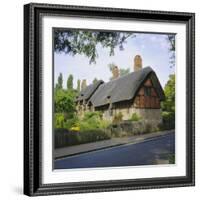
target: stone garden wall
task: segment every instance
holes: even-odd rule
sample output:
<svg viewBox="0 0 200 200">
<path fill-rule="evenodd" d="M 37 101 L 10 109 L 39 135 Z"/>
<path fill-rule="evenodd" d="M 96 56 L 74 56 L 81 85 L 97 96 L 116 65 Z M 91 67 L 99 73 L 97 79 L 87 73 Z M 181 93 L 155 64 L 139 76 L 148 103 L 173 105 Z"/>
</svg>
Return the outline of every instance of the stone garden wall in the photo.
<svg viewBox="0 0 200 200">
<path fill-rule="evenodd" d="M 159 129 L 159 124 L 155 121 L 151 120 L 150 122 L 142 120 L 140 121 L 124 121 L 120 123 L 111 125 L 108 129 L 108 130 L 112 137 L 118 137 L 129 136 L 143 134 L 158 131 Z"/>
<path fill-rule="evenodd" d="M 114 116 L 120 113 L 121 113 L 123 117 L 122 120 L 129 120 L 131 117 L 133 113 L 135 113 L 143 119 L 141 120 L 148 121 L 150 122 L 148 123 L 153 123 L 153 124 L 157 123 L 157 125 L 161 123 L 162 123 L 162 113 L 161 109 L 140 109 L 132 107 L 130 108 L 123 108 L 113 109 L 112 112 L 112 117 L 110 114 L 109 110 L 105 111 L 103 114 L 103 118 L 107 120 L 112 120 Z"/>
</svg>

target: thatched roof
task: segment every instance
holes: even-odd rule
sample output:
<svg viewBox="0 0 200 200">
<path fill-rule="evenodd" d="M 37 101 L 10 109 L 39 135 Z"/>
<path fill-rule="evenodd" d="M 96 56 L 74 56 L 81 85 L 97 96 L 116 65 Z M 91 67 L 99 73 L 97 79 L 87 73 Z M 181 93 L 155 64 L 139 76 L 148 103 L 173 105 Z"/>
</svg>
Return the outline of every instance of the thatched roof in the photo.
<svg viewBox="0 0 200 200">
<path fill-rule="evenodd" d="M 162 100 L 164 99 L 164 93 L 159 81 L 155 73 L 151 67 L 146 67 L 142 69 L 135 72 L 133 72 L 127 75 L 122 76 L 116 79 L 110 81 L 106 83 L 100 84 L 98 88 L 94 93 L 89 100 L 89 102 L 91 102 L 94 107 L 97 107 L 109 104 L 110 103 L 115 103 L 119 102 L 133 99 L 141 85 L 146 79 L 150 74 L 153 74 L 152 79 L 153 86 L 155 87 L 159 97 L 161 101 Z"/>
<path fill-rule="evenodd" d="M 77 101 L 88 100 L 99 86 L 99 85 L 104 83 L 104 81 L 100 80 L 99 79 L 96 83 L 88 85 L 86 88 L 81 91 L 80 92 L 76 99 L 76 103 Z"/>
</svg>

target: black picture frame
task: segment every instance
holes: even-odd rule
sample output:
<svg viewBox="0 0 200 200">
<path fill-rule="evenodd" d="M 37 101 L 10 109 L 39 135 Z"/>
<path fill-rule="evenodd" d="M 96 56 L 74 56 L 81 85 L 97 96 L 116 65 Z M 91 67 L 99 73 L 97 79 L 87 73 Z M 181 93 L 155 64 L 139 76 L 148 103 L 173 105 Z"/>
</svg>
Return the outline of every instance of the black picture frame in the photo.
<svg viewBox="0 0 200 200">
<path fill-rule="evenodd" d="M 24 194 L 31 196 L 65 194 L 75 193 L 96 192 L 143 189 L 171 187 L 195 186 L 195 56 L 195 14 L 191 13 L 139 10 L 109 8 L 89 7 L 62 5 L 40 4 L 31 3 L 31 4 L 24 5 Z M 180 177 L 151 178 L 127 180 L 104 181 L 69 183 L 43 184 L 42 181 L 41 147 L 42 143 L 41 133 L 42 129 L 41 119 L 42 115 L 42 107 L 41 103 L 42 91 L 41 85 L 42 77 L 40 60 L 41 42 L 40 32 L 41 26 L 40 20 L 42 15 L 57 15 L 70 16 L 70 15 L 82 17 L 103 18 L 115 19 L 149 21 L 176 23 L 182 23 L 186 24 L 186 79 L 186 92 L 187 90 L 186 99 L 186 172 L 186 176 Z"/>
</svg>

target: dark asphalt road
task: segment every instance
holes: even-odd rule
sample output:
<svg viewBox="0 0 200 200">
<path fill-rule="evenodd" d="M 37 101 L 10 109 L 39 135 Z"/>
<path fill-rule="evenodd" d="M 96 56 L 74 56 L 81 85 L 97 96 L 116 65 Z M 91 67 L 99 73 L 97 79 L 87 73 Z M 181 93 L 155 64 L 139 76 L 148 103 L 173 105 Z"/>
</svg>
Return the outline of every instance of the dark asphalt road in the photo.
<svg viewBox="0 0 200 200">
<path fill-rule="evenodd" d="M 61 159 L 55 161 L 54 165 L 54 169 L 60 169 L 83 168 L 106 167 L 127 166 L 148 165 L 155 164 L 155 159 L 164 159 L 168 158 L 169 153 L 175 153 L 175 136 L 173 132 L 164 136 L 162 136 L 152 139 L 136 144 L 130 144 L 102 150 L 90 152 L 91 153 L 85 153 L 78 155 Z"/>
</svg>

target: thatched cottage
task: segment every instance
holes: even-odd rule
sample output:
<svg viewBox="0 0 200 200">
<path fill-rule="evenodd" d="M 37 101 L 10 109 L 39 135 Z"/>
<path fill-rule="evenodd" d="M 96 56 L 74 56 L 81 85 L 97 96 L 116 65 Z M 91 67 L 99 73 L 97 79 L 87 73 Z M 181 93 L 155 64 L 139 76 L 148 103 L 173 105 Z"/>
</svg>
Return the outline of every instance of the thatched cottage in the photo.
<svg viewBox="0 0 200 200">
<path fill-rule="evenodd" d="M 160 103 L 165 98 L 163 90 L 161 85 L 156 74 L 151 67 L 142 68 L 142 59 L 138 54 L 134 59 L 134 71 L 126 75 L 119 77 L 119 72 L 118 67 L 114 67 L 112 72 L 113 76 L 112 80 L 108 82 L 104 82 L 101 80 L 95 83 L 88 86 L 80 92 L 76 99 L 77 106 L 77 110 L 80 116 L 84 114 L 84 112 L 89 111 L 102 111 L 104 119 L 112 120 L 117 114 L 122 113 L 123 120 L 127 120 L 130 119 L 133 113 L 137 113 L 144 120 L 158 124 L 162 122 L 161 112 L 161 108 Z"/>
</svg>

